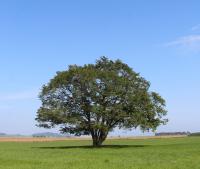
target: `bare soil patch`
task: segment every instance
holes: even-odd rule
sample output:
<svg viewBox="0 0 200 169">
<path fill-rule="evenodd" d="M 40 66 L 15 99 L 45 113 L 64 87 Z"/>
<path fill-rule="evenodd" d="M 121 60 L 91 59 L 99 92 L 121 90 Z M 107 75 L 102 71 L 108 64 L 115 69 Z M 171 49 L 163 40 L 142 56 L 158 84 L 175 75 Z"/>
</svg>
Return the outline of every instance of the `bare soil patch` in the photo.
<svg viewBox="0 0 200 169">
<path fill-rule="evenodd" d="M 0 142 L 44 142 L 55 141 L 59 141 L 70 140 L 67 138 L 40 138 L 24 137 L 19 138 L 15 137 L 1 137 L 0 140 Z"/>
<path fill-rule="evenodd" d="M 37 137 L 39 138 L 29 137 L 0 137 L 0 142 L 46 142 L 59 141 L 76 140 L 91 140 L 91 138 L 89 137 L 77 137 L 61 138 L 43 138 Z M 108 139 L 113 139 L 117 140 L 120 139 L 152 139 L 169 138 L 175 138 L 182 137 L 186 137 L 188 136 L 181 135 L 177 135 L 175 136 L 143 136 L 127 137 L 109 137 L 106 139 L 110 140 Z"/>
</svg>

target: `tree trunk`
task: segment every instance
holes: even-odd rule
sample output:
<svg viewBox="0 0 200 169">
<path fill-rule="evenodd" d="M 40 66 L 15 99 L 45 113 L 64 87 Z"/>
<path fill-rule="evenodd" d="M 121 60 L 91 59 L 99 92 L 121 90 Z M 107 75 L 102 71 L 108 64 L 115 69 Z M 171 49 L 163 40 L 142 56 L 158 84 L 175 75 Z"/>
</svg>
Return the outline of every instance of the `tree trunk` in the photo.
<svg viewBox="0 0 200 169">
<path fill-rule="evenodd" d="M 103 141 L 99 140 L 94 140 L 93 138 L 93 147 L 100 147 L 101 146 Z"/>
<path fill-rule="evenodd" d="M 94 131 L 96 132 L 92 132 L 93 146 L 94 147 L 100 147 L 105 140 L 107 136 L 107 133 L 102 131 Z"/>
</svg>

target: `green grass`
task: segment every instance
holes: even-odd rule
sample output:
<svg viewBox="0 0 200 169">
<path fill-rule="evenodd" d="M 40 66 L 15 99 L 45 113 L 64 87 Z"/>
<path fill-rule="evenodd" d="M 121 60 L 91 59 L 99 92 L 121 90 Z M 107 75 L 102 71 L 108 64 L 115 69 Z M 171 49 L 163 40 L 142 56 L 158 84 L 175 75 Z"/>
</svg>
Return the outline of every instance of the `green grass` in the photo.
<svg viewBox="0 0 200 169">
<path fill-rule="evenodd" d="M 189 137 L 185 138 L 152 139 L 142 140 L 110 140 L 105 142 L 106 147 L 100 148 L 92 148 L 87 146 L 90 145 L 90 141 L 66 141 L 54 142 L 32 143 L 14 143 L 4 142 L 0 143 L 0 169 L 200 169 L 200 137 Z"/>
</svg>

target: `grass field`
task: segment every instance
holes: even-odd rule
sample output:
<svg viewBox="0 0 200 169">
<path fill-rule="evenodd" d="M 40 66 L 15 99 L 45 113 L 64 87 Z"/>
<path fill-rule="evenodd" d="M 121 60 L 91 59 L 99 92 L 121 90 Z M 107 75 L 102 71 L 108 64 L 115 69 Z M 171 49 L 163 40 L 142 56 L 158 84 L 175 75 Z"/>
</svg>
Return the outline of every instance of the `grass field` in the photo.
<svg viewBox="0 0 200 169">
<path fill-rule="evenodd" d="M 88 140 L 73 140 L 65 141 L 43 142 L 0 142 L 0 169 L 200 169 L 200 137 L 186 137 L 184 138 L 174 138 L 152 139 L 114 140 L 109 140 L 105 142 L 105 146 L 101 148 L 92 148 L 88 145 L 92 143 Z"/>
</svg>

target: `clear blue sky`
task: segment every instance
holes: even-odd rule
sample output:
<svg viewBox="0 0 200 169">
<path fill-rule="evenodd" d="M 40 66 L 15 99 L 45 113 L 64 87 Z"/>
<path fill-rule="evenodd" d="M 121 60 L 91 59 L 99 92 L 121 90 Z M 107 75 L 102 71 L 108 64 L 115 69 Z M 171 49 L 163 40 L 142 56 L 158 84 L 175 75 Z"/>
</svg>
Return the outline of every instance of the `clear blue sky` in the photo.
<svg viewBox="0 0 200 169">
<path fill-rule="evenodd" d="M 200 102 L 200 10 L 200 1 L 196 0 L 185 1 L 177 0 L 171 1 L 155 0 L 151 1 L 143 0 L 78 0 L 73 1 L 59 0 L 8 0 L 0 2 L 0 132 L 30 134 L 36 132 L 44 131 L 45 130 L 35 127 L 36 122 L 34 120 L 36 112 L 40 105 L 40 102 L 37 97 L 42 85 L 46 83 L 54 76 L 56 71 L 65 70 L 69 64 L 76 64 L 81 65 L 87 63 L 93 63 L 100 56 L 105 55 L 112 59 L 120 59 L 131 66 L 136 72 L 140 72 L 142 76 L 151 82 L 151 90 L 157 91 L 166 99 L 167 105 L 169 122 L 168 125 L 158 128 L 158 131 L 200 131 L 200 112 L 199 108 Z"/>
</svg>

